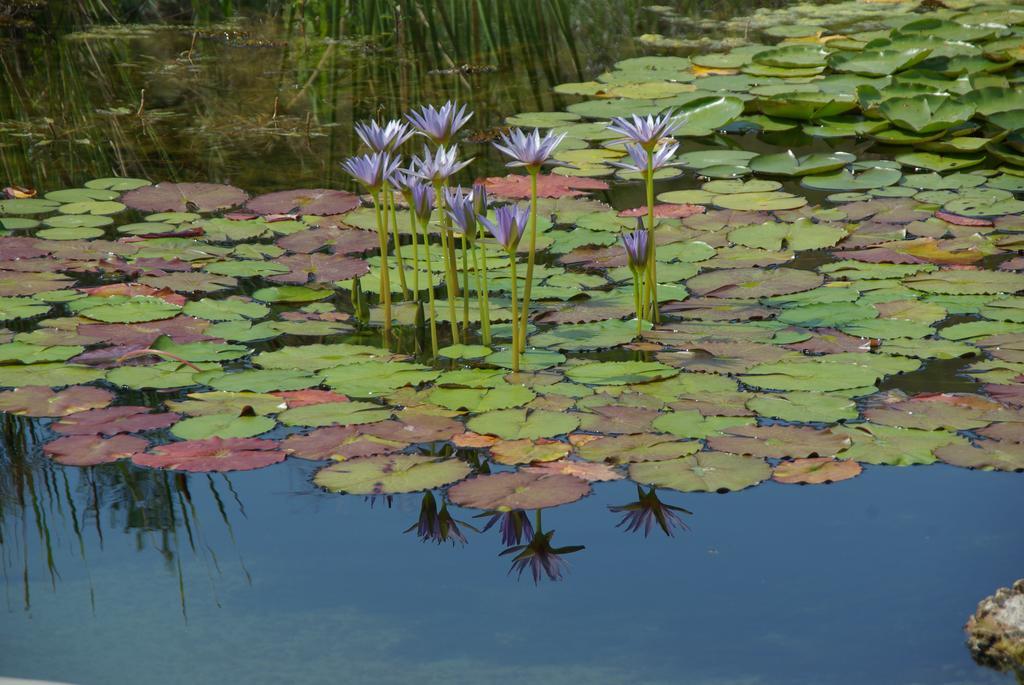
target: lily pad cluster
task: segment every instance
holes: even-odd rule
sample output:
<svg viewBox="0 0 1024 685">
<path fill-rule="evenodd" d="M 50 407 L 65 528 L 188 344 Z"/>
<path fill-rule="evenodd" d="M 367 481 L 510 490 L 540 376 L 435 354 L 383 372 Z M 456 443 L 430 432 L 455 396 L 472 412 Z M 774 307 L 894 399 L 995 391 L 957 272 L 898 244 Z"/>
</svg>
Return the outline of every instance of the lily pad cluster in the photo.
<svg viewBox="0 0 1024 685">
<path fill-rule="evenodd" d="M 620 479 L 687 492 L 732 492 L 765 482 L 819 484 L 854 478 L 868 467 L 945 464 L 974 469 L 1024 472 L 1024 200 L 1024 169 L 1017 154 L 1022 16 L 1006 5 L 936 10 L 924 18 L 899 6 L 889 12 L 869 11 L 846 27 L 763 31 L 765 42 L 717 54 L 642 57 L 623 62 L 594 81 L 559 86 L 582 97 L 565 112 L 521 113 L 508 123 L 566 133 L 556 173 L 538 177 L 537 260 L 519 373 L 511 371 L 512 261 L 524 255 L 486 238 L 488 307 L 469 318 L 490 317 L 492 345 L 470 336 L 428 355 L 421 313 L 413 302 L 396 301 L 392 314 L 398 334 L 390 348 L 376 345 L 382 322 L 380 282 L 397 294 L 417 263 L 424 288 L 444 281 L 444 265 L 410 259 L 408 239 L 396 242 L 405 259 L 382 260 L 371 203 L 347 190 L 293 189 L 255 197 L 233 186 L 112 178 L 0 203 L 0 411 L 45 429 L 44 454 L 62 465 L 89 467 L 126 459 L 141 467 L 198 472 L 261 469 L 291 458 L 319 462 L 312 482 L 327 491 L 372 496 L 445 489 L 450 503 L 501 513 L 558 506 L 586 497 L 601 482 Z M 628 258 L 618 241 L 639 211 L 614 198 L 635 179 L 610 164 L 625 153 L 604 124 L 607 117 L 661 112 L 676 109 L 684 142 L 672 168 L 659 170 L 656 241 L 660 322 L 636 324 Z M 532 196 L 528 176 L 480 179 L 497 204 Z M 410 212 L 399 202 L 392 215 L 399 235 L 409 234 Z M 806 145 L 776 145 L 779 136 L 799 135 Z"/>
</svg>

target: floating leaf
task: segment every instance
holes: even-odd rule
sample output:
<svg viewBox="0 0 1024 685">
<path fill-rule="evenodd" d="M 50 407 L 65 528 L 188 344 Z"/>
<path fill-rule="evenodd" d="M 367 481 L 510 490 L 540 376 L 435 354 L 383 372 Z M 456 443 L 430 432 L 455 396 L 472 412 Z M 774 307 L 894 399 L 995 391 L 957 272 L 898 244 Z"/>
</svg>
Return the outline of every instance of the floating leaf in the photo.
<svg viewBox="0 0 1024 685">
<path fill-rule="evenodd" d="M 816 484 L 831 483 L 857 477 L 862 471 L 862 467 L 855 461 L 843 461 L 827 458 L 809 458 L 792 461 L 785 461 L 776 466 L 772 475 L 772 479 L 781 483 Z"/>
<path fill-rule="evenodd" d="M 771 476 L 771 469 L 763 459 L 719 452 L 699 452 L 691 456 L 673 460 L 637 463 L 630 465 L 629 477 L 638 482 L 688 492 L 724 492 L 740 490 L 758 484 Z"/>
<path fill-rule="evenodd" d="M 430 490 L 465 478 L 470 472 L 469 466 L 458 459 L 438 460 L 429 456 L 409 454 L 394 454 L 377 456 L 359 457 L 326 467 L 316 473 L 313 481 L 317 486 L 329 491 L 363 495 L 383 495 Z"/>
<path fill-rule="evenodd" d="M 587 481 L 568 475 L 518 471 L 477 476 L 449 488 L 448 497 L 453 503 L 464 507 L 503 512 L 519 510 L 550 508 L 573 502 L 589 494 L 592 489 Z"/>
<path fill-rule="evenodd" d="M 207 183 L 160 183 L 155 185 L 142 187 L 125 193 L 122 197 L 122 201 L 131 208 L 149 212 L 210 212 L 229 208 L 244 203 L 248 198 L 248 194 L 237 188 L 226 185 Z"/>
<path fill-rule="evenodd" d="M 150 443 L 142 438 L 122 434 L 108 437 L 97 435 L 72 435 L 49 441 L 43 445 L 43 452 L 56 462 L 68 466 L 91 466 L 108 463 L 129 457 L 138 452 L 144 451 Z"/>
<path fill-rule="evenodd" d="M 467 424 L 468 429 L 477 433 L 494 435 L 507 440 L 550 438 L 569 433 L 578 427 L 580 421 L 576 415 L 543 410 L 507 409 L 483 413 L 471 419 Z"/>
<path fill-rule="evenodd" d="M 677 374 L 678 370 L 657 362 L 647 362 L 625 361 L 623 362 L 596 362 L 586 363 L 570 367 L 566 372 L 566 376 L 575 382 L 590 385 L 623 385 L 641 383 L 665 379 Z"/>
<path fill-rule="evenodd" d="M 137 453 L 131 457 L 135 464 L 146 467 L 191 472 L 220 472 L 258 469 L 282 461 L 286 456 L 276 441 L 254 438 L 233 438 L 225 439 L 215 437 L 203 440 L 193 440 L 171 443 L 155 447 L 148 452 Z"/>
</svg>

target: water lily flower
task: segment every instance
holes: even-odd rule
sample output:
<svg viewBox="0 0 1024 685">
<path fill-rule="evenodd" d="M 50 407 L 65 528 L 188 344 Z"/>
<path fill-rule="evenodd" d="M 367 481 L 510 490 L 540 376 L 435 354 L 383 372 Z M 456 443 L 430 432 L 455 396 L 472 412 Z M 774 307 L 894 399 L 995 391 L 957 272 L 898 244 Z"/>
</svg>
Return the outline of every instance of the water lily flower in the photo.
<svg viewBox="0 0 1024 685">
<path fill-rule="evenodd" d="M 635 273 L 639 272 L 646 268 L 648 249 L 648 243 L 649 237 L 648 232 L 643 226 L 642 219 L 638 217 L 638 228 L 631 232 L 622 234 L 621 239 L 626 251 L 630 270 Z"/>
<path fill-rule="evenodd" d="M 486 512 L 477 516 L 491 516 L 480 532 L 486 532 L 496 524 L 500 524 L 499 528 L 503 544 L 507 547 L 521 544 L 523 539 L 529 539 L 533 537 L 533 527 L 526 513 L 521 510 L 514 510 L 507 512 Z"/>
<path fill-rule="evenodd" d="M 486 215 L 489 205 L 489 200 L 486 188 L 486 186 L 481 183 L 477 183 L 473 185 L 471 193 L 474 203 L 474 209 L 478 215 Z"/>
<path fill-rule="evenodd" d="M 561 580 L 568 565 L 563 556 L 583 550 L 585 546 L 570 546 L 558 548 L 552 547 L 551 541 L 555 531 L 542 532 L 539 527 L 528 544 L 510 547 L 502 552 L 500 556 L 515 554 L 509 573 L 516 572 L 520 578 L 525 570 L 529 570 L 535 583 L 539 582 L 543 573 L 552 581 Z"/>
<path fill-rule="evenodd" d="M 453 175 L 470 164 L 473 158 L 463 161 L 458 161 L 458 146 L 448 146 L 441 145 L 432 153 L 425 145 L 422 157 L 413 156 L 411 167 L 413 174 L 436 185 L 440 185 L 446 181 Z"/>
<path fill-rule="evenodd" d="M 550 131 L 542 138 L 538 130 L 534 129 L 532 133 L 526 133 L 521 129 L 517 128 L 502 136 L 498 142 L 493 143 L 494 147 L 504 154 L 513 159 L 505 165 L 511 168 L 516 167 L 524 167 L 533 174 L 551 158 L 554 151 L 565 137 L 566 133 L 556 134 Z"/>
<path fill-rule="evenodd" d="M 387 179 L 393 175 L 400 165 L 400 159 L 392 157 L 388 151 L 381 151 L 347 158 L 341 164 L 342 168 L 371 191 L 375 192 L 379 191 Z"/>
<path fill-rule="evenodd" d="M 495 209 L 495 218 L 493 222 L 484 216 L 479 216 L 479 221 L 484 225 L 499 244 L 510 252 L 515 250 L 525 230 L 529 215 L 529 210 L 515 205 L 506 205 Z"/>
<path fill-rule="evenodd" d="M 463 190 L 461 186 L 455 189 L 447 188 L 443 190 L 448 214 L 457 230 L 471 241 L 475 238 L 477 231 L 477 214 L 473 194 Z"/>
<path fill-rule="evenodd" d="M 632 162 L 610 162 L 611 165 L 628 171 L 639 173 L 646 176 L 648 169 L 652 172 L 672 165 L 671 160 L 679 149 L 678 141 L 673 140 L 668 143 L 659 147 L 651 153 L 638 144 L 629 143 L 625 146 Z"/>
<path fill-rule="evenodd" d="M 411 199 L 410 204 L 413 211 L 421 223 L 425 223 L 429 221 L 433 211 L 435 202 L 435 193 L 433 187 L 426 183 L 420 182 L 410 187 Z"/>
<path fill-rule="evenodd" d="M 670 111 L 656 117 L 650 114 L 645 118 L 635 114 L 631 118 L 621 117 L 613 117 L 608 129 L 623 136 L 612 143 L 629 142 L 639 145 L 649 151 L 653 150 L 662 140 L 671 136 L 683 123 Z"/>
<path fill-rule="evenodd" d="M 616 513 L 626 513 L 616 527 L 625 527 L 626 532 L 637 532 L 642 528 L 646 538 L 656 522 L 667 536 L 674 537 L 674 529 L 688 530 L 689 526 L 685 522 L 676 512 L 692 515 L 690 511 L 680 507 L 663 503 L 656 495 L 656 488 L 652 487 L 646 494 L 638 484 L 637 488 L 638 500 L 629 504 L 620 506 L 609 506 L 609 510 Z"/>
<path fill-rule="evenodd" d="M 409 127 L 407 123 L 396 120 L 391 120 L 383 127 L 375 121 L 355 124 L 355 131 L 366 147 L 375 152 L 393 151 L 409 139 L 414 133 Z"/>
<path fill-rule="evenodd" d="M 438 109 L 431 105 L 422 106 L 418 111 L 414 110 L 405 115 L 407 120 L 415 127 L 420 134 L 429 138 L 437 145 L 446 146 L 450 143 L 453 137 L 473 116 L 473 112 L 467 112 L 465 104 L 460 107 L 454 101 L 448 101 Z"/>
<path fill-rule="evenodd" d="M 421 505 L 420 514 L 416 523 L 406 529 L 406 533 L 416 530 L 416 534 L 424 542 L 430 541 L 439 544 L 447 542 L 467 544 L 468 540 L 459 527 L 459 522 L 451 516 L 447 509 L 447 505 L 443 504 L 439 512 L 437 508 L 437 503 L 433 493 L 428 491 L 424 495 Z M 468 527 L 473 528 L 468 524 L 461 522 Z"/>
</svg>

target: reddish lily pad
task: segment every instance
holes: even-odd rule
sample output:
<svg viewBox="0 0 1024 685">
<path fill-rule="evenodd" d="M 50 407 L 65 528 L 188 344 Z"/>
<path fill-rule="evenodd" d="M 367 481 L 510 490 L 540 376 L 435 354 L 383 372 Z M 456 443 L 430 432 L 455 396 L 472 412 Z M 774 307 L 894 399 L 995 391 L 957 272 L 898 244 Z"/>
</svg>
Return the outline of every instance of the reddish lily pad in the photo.
<svg viewBox="0 0 1024 685">
<path fill-rule="evenodd" d="M 406 442 L 390 440 L 367 434 L 361 430 L 362 426 L 332 426 L 318 429 L 306 434 L 294 434 L 284 440 L 281 445 L 287 453 L 293 456 L 308 460 L 341 460 L 359 457 L 379 455 L 400 451 L 410 444 Z"/>
<path fill-rule="evenodd" d="M 71 386 L 55 393 L 50 387 L 31 386 L 0 393 L 0 411 L 22 416 L 37 417 L 61 417 L 90 410 L 105 408 L 114 400 L 113 394 L 104 389 L 88 386 Z"/>
<path fill-rule="evenodd" d="M 855 461 L 842 461 L 829 458 L 808 458 L 792 461 L 784 461 L 774 468 L 772 479 L 781 483 L 816 484 L 829 483 L 850 479 L 862 473 L 862 467 Z"/>
<path fill-rule="evenodd" d="M 294 253 L 310 254 L 327 246 L 333 254 L 345 254 L 362 253 L 379 248 L 379 240 L 375 232 L 360 229 L 329 226 L 321 228 L 303 231 L 279 238 L 277 242 L 277 246 Z"/>
<path fill-rule="evenodd" d="M 168 412 L 162 413 L 152 413 L 149 407 L 123 405 L 74 413 L 65 416 L 50 426 L 55 432 L 67 435 L 104 435 L 111 436 L 122 433 L 129 433 L 166 428 L 178 421 L 180 415 Z"/>
<path fill-rule="evenodd" d="M 548 508 L 573 502 L 589 494 L 592 489 L 587 481 L 569 475 L 519 471 L 478 476 L 449 488 L 448 495 L 452 502 L 460 506 L 491 511 L 505 511 Z"/>
<path fill-rule="evenodd" d="M 276 263 L 289 269 L 289 273 L 271 276 L 268 280 L 279 283 L 303 285 L 309 282 L 321 283 L 347 280 L 368 274 L 370 265 L 364 260 L 352 257 L 315 253 L 313 254 L 298 254 L 279 258 Z"/>
<path fill-rule="evenodd" d="M 226 209 L 244 203 L 249 197 L 245 191 L 229 185 L 209 183 L 169 183 L 165 182 L 132 190 L 122 196 L 121 201 L 129 207 L 147 212 L 209 212 Z"/>
<path fill-rule="evenodd" d="M 851 443 L 850 438 L 827 429 L 822 430 L 805 427 L 777 426 L 738 426 L 723 429 L 724 435 L 709 437 L 708 442 L 711 449 L 759 457 L 781 458 L 785 457 L 796 458 L 832 456 L 849 447 Z"/>
<path fill-rule="evenodd" d="M 120 434 L 108 437 L 97 435 L 72 435 L 53 440 L 43 445 L 44 453 L 56 462 L 68 466 L 91 466 L 116 461 L 133 455 L 146 449 L 149 443 L 144 438 Z"/>
<path fill-rule="evenodd" d="M 252 198 L 245 204 L 246 208 L 261 215 L 274 214 L 291 214 L 320 216 L 342 214 L 352 210 L 361 204 L 358 196 L 350 192 L 328 189 L 296 189 L 269 193 Z"/>
<path fill-rule="evenodd" d="M 131 458 L 135 464 L 146 467 L 193 472 L 221 472 L 259 469 L 284 460 L 286 455 L 277 441 L 257 438 L 234 438 L 224 439 L 215 437 L 210 439 L 182 441 L 154 447 L 148 452 L 135 453 Z"/>
<path fill-rule="evenodd" d="M 569 196 L 578 196 L 594 190 L 607 190 L 609 186 L 604 182 L 596 179 L 542 174 L 538 178 L 538 196 L 545 198 L 557 198 Z M 530 179 L 528 175 L 513 175 L 502 177 L 492 177 L 484 179 L 483 183 L 486 187 L 488 192 L 499 197 L 514 199 L 526 199 L 531 197 Z"/>
<path fill-rule="evenodd" d="M 963 444 L 940 447 L 934 451 L 935 456 L 947 463 L 958 466 L 975 469 L 1009 471 L 1024 471 L 1024 443 L 1006 441 L 984 440 L 976 442 L 974 446 Z"/>
<path fill-rule="evenodd" d="M 994 421 L 1013 420 L 1017 416 L 997 402 L 979 395 L 962 394 L 931 393 L 918 395 L 898 402 L 888 402 L 881 406 L 867 409 L 864 413 L 865 418 L 875 423 L 890 426 L 928 430 L 938 430 L 943 429 L 966 430 L 984 427 Z M 1024 433 L 1024 423 L 1020 428 Z"/>
<path fill-rule="evenodd" d="M 573 476 L 591 482 L 598 482 L 624 479 L 623 475 L 611 465 L 596 463 L 575 461 L 566 459 L 562 459 L 554 461 L 536 463 L 522 469 L 525 473 L 560 474 Z"/>
</svg>

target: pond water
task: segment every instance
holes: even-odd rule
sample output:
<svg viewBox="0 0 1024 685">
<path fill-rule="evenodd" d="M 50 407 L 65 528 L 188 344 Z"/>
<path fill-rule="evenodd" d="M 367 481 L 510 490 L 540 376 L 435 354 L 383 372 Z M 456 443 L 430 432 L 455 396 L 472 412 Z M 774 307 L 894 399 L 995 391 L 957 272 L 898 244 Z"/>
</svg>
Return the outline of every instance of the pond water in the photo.
<svg viewBox="0 0 1024 685">
<path fill-rule="evenodd" d="M 0 205 L 0 492 L 0 537 L 5 607 L 0 626 L 0 676 L 93 683 L 508 683 L 980 684 L 1013 682 L 1014 677 L 974 664 L 961 627 L 980 599 L 1022 575 L 1024 326 L 1020 133 L 1019 69 L 1024 17 L 1000 5 L 841 2 L 833 7 L 752 2 L 659 4 L 600 2 L 478 4 L 482 17 L 451 3 L 399 3 L 406 18 L 374 14 L 374 2 L 357 3 L 340 31 L 295 7 L 264 16 L 243 4 L 224 17 L 78 16 L 63 3 L 0 12 L 0 182 L 46 193 L 111 177 L 226 184 L 255 195 L 298 188 L 359 189 L 338 163 L 360 150 L 353 123 L 455 98 L 476 112 L 462 150 L 478 159 L 457 181 L 488 178 L 496 203 L 524 197 L 501 180 L 506 159 L 488 144 L 506 124 L 569 128 L 561 180 L 606 183 L 581 197 L 542 198 L 538 290 L 525 373 L 508 375 L 507 353 L 454 348 L 438 360 L 397 288 L 393 355 L 380 350 L 379 257 L 370 255 L 374 212 L 346 193 L 339 211 L 271 222 L 216 198 L 169 215 L 142 195 L 53 196 L 52 206 Z M 617 234 L 633 225 L 615 212 L 646 205 L 644 184 L 612 175 L 606 137 L 585 122 L 683 107 L 682 173 L 657 181 L 659 201 L 678 209 L 657 229 L 674 237 L 658 247 L 664 322 L 635 340 L 631 289 Z M 515 470 L 548 506 L 505 518 L 553 536 L 562 558 L 545 568 L 514 565 L 531 533 L 502 541 L 502 524 L 483 530 L 504 491 L 449 496 L 448 484 Z M 452 475 L 414 475 L 406 488 L 383 465 L 374 496 L 324 469 L 405 454 Z M 273 450 L 265 469 L 186 472 L 191 453 L 163 459 L 159 445 L 217 438 L 234 469 Z M 843 60 L 815 52 L 834 41 L 840 52 L 926 50 L 948 62 L 844 69 Z M 490 250 L 495 351 L 508 340 L 507 254 Z M 932 97 L 941 71 L 943 96 L 924 111 L 883 101 Z M 318 267 L 355 271 L 323 279 L 300 255 L 339 257 Z M 800 47 L 757 59 L 783 38 Z M 826 484 L 800 469 L 818 459 Z M 826 135 L 820 128 L 846 126 L 859 135 Z M 529 454 L 555 467 L 537 476 Z M 462 342 L 484 342 L 476 324 Z M 438 265 L 418 275 L 443 281 Z M 454 342 L 443 318 L 441 346 Z"/>
</svg>

